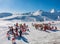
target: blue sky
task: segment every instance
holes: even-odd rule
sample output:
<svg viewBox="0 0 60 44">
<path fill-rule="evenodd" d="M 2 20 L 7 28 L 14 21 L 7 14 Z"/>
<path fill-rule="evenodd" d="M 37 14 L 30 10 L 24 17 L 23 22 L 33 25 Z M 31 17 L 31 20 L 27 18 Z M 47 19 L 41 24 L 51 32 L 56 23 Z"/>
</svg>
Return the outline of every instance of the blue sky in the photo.
<svg viewBox="0 0 60 44">
<path fill-rule="evenodd" d="M 60 10 L 60 0 L 0 0 L 0 12 L 28 12 L 32 11 L 41 10 L 48 11 L 53 8 L 57 10 Z"/>
</svg>

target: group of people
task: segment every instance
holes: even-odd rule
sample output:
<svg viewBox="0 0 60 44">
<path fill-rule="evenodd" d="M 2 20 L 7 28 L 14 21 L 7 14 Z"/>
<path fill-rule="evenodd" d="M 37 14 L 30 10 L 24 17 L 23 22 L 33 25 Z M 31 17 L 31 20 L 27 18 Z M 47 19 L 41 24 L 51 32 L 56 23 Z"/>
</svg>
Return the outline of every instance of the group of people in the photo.
<svg viewBox="0 0 60 44">
<path fill-rule="evenodd" d="M 36 24 L 32 24 L 32 26 L 39 30 L 45 30 L 43 31 L 50 30 L 57 30 L 57 27 L 56 26 L 52 26 L 51 23 L 46 23 L 48 24 L 42 23 L 44 24 L 40 24 L 34 23 Z"/>
<path fill-rule="evenodd" d="M 57 30 L 57 27 L 55 26 L 50 25 L 52 24 L 45 24 L 44 27 L 44 31 L 49 30 Z"/>
<path fill-rule="evenodd" d="M 9 30 L 7 32 L 7 37 L 9 41 L 11 39 L 12 40 L 12 44 L 16 44 L 15 40 L 17 37 L 21 37 L 23 33 L 25 33 L 28 29 L 29 31 L 28 26 L 28 24 L 27 26 L 24 22 L 24 24 L 20 24 L 16 23 L 16 24 L 13 25 L 15 26 L 8 26 Z"/>
<path fill-rule="evenodd" d="M 12 40 L 12 44 L 16 44 L 15 39 L 18 37 L 22 37 L 23 34 L 27 31 L 29 31 L 28 24 L 27 26 L 24 22 L 24 24 L 20 24 L 16 23 L 16 24 L 13 25 L 15 26 L 8 26 L 9 30 L 7 32 L 7 36 L 8 40 Z M 39 29 L 43 30 L 43 28 L 45 32 L 48 28 L 48 30 L 52 30 L 54 27 L 54 26 L 51 27 L 50 25 L 52 24 L 48 25 L 50 24 L 33 24 L 32 22 L 32 26 L 33 26 L 37 29 L 41 28 Z M 55 29 L 56 31 L 57 27 L 55 27 Z"/>
</svg>

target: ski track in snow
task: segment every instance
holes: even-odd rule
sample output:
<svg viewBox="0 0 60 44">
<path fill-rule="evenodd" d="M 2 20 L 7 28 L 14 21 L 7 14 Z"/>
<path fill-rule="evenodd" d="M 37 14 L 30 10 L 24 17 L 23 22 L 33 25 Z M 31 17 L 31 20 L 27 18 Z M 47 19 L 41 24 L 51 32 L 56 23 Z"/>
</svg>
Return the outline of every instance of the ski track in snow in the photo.
<svg viewBox="0 0 60 44">
<path fill-rule="evenodd" d="M 16 40 L 16 42 L 17 44 L 60 44 L 60 31 L 54 32 L 53 31 L 50 31 L 48 30 L 50 33 L 44 31 L 37 30 L 34 27 L 32 27 L 31 22 L 26 23 L 27 25 L 29 25 L 30 32 L 27 32 L 28 33 L 28 35 L 23 35 L 23 38 L 25 38 L 25 40 L 21 39 L 21 40 Z M 8 31 L 8 28 L 7 28 L 9 25 L 12 25 L 17 22 L 12 21 L 11 23 L 10 21 L 0 21 L 0 44 L 12 44 L 11 40 L 7 40 L 6 33 Z M 19 23 L 24 23 L 24 22 L 19 22 Z M 28 41 L 26 42 L 26 41 Z M 17 21 L 18 22 L 18 21 Z M 59 26 L 58 26 L 59 27 Z M 60 29 L 60 28 L 59 28 Z M 28 43 L 27 43 L 28 42 Z"/>
</svg>

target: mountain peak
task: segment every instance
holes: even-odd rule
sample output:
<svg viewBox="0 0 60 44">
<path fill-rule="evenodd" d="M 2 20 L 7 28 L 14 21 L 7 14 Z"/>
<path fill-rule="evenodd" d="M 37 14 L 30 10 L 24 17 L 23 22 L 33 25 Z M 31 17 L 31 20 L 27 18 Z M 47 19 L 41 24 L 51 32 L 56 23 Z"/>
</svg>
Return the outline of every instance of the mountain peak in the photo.
<svg viewBox="0 0 60 44">
<path fill-rule="evenodd" d="M 43 11 L 42 10 L 38 10 L 34 12 L 33 15 L 38 16 L 36 15 L 41 15 Z"/>
<path fill-rule="evenodd" d="M 55 13 L 57 11 L 55 9 L 51 9 L 50 12 L 51 13 Z"/>
</svg>

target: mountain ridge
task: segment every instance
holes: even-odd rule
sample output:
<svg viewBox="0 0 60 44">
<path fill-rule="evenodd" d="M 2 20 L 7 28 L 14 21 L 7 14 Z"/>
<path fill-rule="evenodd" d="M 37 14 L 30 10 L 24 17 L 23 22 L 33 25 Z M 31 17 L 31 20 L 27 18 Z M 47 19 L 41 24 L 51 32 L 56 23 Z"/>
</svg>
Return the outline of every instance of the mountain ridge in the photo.
<svg viewBox="0 0 60 44">
<path fill-rule="evenodd" d="M 35 20 L 35 21 L 51 21 L 51 20 L 60 20 L 60 12 L 56 11 L 55 9 L 52 9 L 51 11 L 47 12 L 42 10 L 38 10 L 33 12 L 27 12 L 27 13 L 16 13 L 14 14 L 14 13 L 3 13 L 4 15 L 1 14 L 0 12 L 0 18 L 5 18 L 4 20 L 15 20 L 16 19 L 16 20 L 22 20 L 22 21 L 34 21 Z M 1 15 L 2 15 L 3 17 L 1 17 Z M 7 16 L 8 18 L 6 18 Z M 59 15 L 59 18 L 58 18 Z M 46 18 L 44 19 L 44 18 Z M 6 16 L 5 16 L 6 15 Z"/>
</svg>

